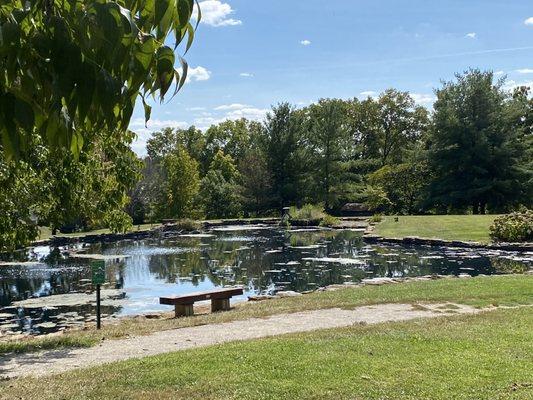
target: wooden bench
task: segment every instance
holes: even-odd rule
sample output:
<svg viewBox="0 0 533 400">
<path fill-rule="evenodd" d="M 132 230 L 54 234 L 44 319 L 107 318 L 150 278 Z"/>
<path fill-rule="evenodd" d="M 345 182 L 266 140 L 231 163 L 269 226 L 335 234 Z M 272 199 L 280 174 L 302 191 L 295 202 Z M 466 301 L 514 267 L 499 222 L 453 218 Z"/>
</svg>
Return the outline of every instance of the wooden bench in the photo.
<svg viewBox="0 0 533 400">
<path fill-rule="evenodd" d="M 197 292 L 179 296 L 165 297 L 160 297 L 160 304 L 169 305 L 174 305 L 175 309 L 175 316 L 177 317 L 194 315 L 193 305 L 196 301 L 211 300 L 211 308 L 212 312 L 222 311 L 226 311 L 230 309 L 230 298 L 234 296 L 243 294 L 243 288 L 225 288 L 223 289 L 218 289 L 202 292 Z"/>
</svg>

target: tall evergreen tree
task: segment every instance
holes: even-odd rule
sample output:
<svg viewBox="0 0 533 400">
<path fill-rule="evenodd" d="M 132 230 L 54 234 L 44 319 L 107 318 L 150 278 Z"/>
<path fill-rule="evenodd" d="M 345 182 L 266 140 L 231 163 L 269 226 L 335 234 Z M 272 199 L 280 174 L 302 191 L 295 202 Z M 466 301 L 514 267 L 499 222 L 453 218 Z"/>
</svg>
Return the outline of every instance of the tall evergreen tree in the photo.
<svg viewBox="0 0 533 400">
<path fill-rule="evenodd" d="M 343 100 L 335 99 L 322 99 L 316 104 L 311 105 L 305 110 L 306 116 L 306 129 L 309 145 L 314 163 L 314 168 L 311 169 L 312 179 L 315 195 L 314 200 L 325 204 L 326 210 L 335 205 L 342 192 L 342 185 L 346 178 L 346 163 L 349 153 L 350 132 L 347 115 L 347 105 Z"/>
<path fill-rule="evenodd" d="M 303 180 L 303 173 L 305 169 L 304 152 L 303 120 L 302 114 L 287 103 L 283 103 L 273 108 L 272 112 L 267 114 L 262 138 L 263 146 L 272 177 L 273 189 L 272 195 L 274 203 L 281 207 L 292 204 L 302 202 Z"/>
<path fill-rule="evenodd" d="M 434 106 L 434 124 L 430 142 L 430 161 L 435 178 L 430 187 L 430 200 L 432 204 L 445 210 L 465 210 L 470 207 L 474 214 L 485 213 L 488 207 L 493 211 L 501 210 L 505 205 L 516 203 L 522 197 L 526 177 L 521 170 L 520 165 L 525 150 L 519 129 L 509 122 L 508 104 L 509 96 L 502 88 L 503 81 L 494 82 L 493 73 L 472 70 L 456 75 L 456 81 L 446 82 L 437 93 L 437 100 Z"/>
</svg>

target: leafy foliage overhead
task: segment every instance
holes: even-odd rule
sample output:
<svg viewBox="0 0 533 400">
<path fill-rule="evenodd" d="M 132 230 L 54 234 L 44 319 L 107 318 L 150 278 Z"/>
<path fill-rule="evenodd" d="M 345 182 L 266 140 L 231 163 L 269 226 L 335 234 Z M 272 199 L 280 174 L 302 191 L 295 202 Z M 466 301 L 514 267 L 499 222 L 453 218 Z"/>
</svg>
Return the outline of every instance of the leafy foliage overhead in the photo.
<svg viewBox="0 0 533 400">
<path fill-rule="evenodd" d="M 3 72 L 0 76 L 0 133 L 4 150 L 9 157 L 17 156 L 26 149 L 31 132 L 36 128 L 51 146 L 70 148 L 75 155 L 80 152 L 85 139 L 82 133 L 106 128 L 110 130 L 127 129 L 137 98 L 141 96 L 144 106 L 146 120 L 150 117 L 151 109 L 145 100 L 149 95 L 162 101 L 174 83 L 176 93 L 186 81 L 187 61 L 179 57 L 183 69 L 175 69 L 175 49 L 186 38 L 185 52 L 191 47 L 195 30 L 191 23 L 194 0 L 0 0 L 0 67 Z M 167 46 L 165 41 L 171 34 L 174 38 L 174 48 Z M 198 10 L 197 23 L 202 18 Z"/>
</svg>

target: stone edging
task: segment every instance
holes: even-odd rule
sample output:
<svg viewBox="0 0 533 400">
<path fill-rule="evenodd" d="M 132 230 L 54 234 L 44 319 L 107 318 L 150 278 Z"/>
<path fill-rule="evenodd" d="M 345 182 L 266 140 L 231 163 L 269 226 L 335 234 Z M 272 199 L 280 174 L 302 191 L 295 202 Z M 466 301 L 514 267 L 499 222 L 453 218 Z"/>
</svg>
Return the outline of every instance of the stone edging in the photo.
<svg viewBox="0 0 533 400">
<path fill-rule="evenodd" d="M 470 242 L 453 240 L 433 239 L 427 239 L 414 236 L 410 236 L 402 238 L 391 238 L 383 237 L 378 235 L 365 233 L 363 236 L 363 240 L 368 243 L 383 243 L 407 245 L 421 245 L 437 247 L 455 247 L 475 249 L 501 250 L 504 251 L 533 251 L 533 243 L 529 242 L 521 243 L 494 243 L 486 244 L 478 242 Z"/>
</svg>

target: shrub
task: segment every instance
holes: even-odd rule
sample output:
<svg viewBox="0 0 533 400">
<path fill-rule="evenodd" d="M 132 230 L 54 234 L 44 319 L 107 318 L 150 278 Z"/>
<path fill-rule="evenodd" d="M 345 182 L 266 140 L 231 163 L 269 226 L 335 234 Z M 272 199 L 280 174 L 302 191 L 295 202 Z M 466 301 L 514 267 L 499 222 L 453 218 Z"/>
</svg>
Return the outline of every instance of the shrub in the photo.
<svg viewBox="0 0 533 400">
<path fill-rule="evenodd" d="M 379 223 L 381 222 L 383 218 L 381 214 L 374 214 L 370 219 L 370 223 Z"/>
<path fill-rule="evenodd" d="M 300 209 L 294 206 L 290 208 L 289 214 L 291 219 L 300 220 L 305 220 L 312 221 L 321 220 L 327 215 L 324 210 L 324 207 L 321 205 L 305 204 Z"/>
<path fill-rule="evenodd" d="M 106 215 L 104 218 L 104 222 L 106 226 L 110 229 L 112 233 L 125 233 L 129 231 L 133 226 L 132 222 L 132 218 L 125 212 L 120 210 L 114 210 Z"/>
<path fill-rule="evenodd" d="M 496 218 L 490 228 L 490 235 L 493 240 L 498 241 L 516 242 L 529 241 L 533 240 L 533 210 L 526 210 L 522 212 L 516 212 Z"/>
<path fill-rule="evenodd" d="M 326 213 L 322 204 L 316 205 L 310 204 L 306 204 L 300 208 L 295 207 L 291 207 L 289 211 L 290 223 L 297 226 L 302 225 L 310 225 L 333 226 L 338 224 L 338 219 Z"/>
<path fill-rule="evenodd" d="M 201 224 L 197 221 L 191 219 L 185 218 L 187 219 L 181 219 L 176 222 L 175 226 L 177 230 L 192 231 L 199 230 L 201 226 Z"/>
<path fill-rule="evenodd" d="M 321 226 L 330 227 L 331 227 L 335 226 L 339 224 L 339 219 L 328 214 L 326 214 L 320 223 Z"/>
</svg>

